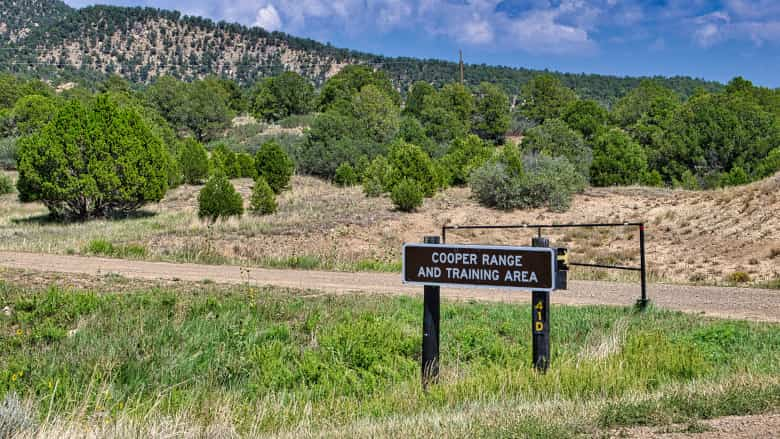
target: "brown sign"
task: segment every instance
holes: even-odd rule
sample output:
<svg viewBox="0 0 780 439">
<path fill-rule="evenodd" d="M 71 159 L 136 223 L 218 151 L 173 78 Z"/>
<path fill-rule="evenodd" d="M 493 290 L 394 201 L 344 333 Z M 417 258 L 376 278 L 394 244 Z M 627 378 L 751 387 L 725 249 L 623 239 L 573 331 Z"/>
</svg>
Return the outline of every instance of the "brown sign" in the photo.
<svg viewBox="0 0 780 439">
<path fill-rule="evenodd" d="M 545 291 L 555 290 L 554 262 L 555 250 L 551 248 L 429 244 L 405 244 L 403 250 L 403 283 L 436 286 L 485 287 Z"/>
</svg>

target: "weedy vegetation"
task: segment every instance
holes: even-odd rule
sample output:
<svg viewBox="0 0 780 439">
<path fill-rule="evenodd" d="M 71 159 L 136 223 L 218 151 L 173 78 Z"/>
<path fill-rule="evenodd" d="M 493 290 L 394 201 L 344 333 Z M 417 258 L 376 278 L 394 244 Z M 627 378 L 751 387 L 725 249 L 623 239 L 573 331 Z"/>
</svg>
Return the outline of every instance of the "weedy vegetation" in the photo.
<svg viewBox="0 0 780 439">
<path fill-rule="evenodd" d="M 640 315 L 630 308 L 554 306 L 553 333 L 553 362 L 547 374 L 539 375 L 530 366 L 530 307 L 518 305 L 444 302 L 443 313 L 441 381 L 424 392 L 420 387 L 420 300 L 416 298 L 313 295 L 301 292 L 239 287 L 229 291 L 204 288 L 192 294 L 155 289 L 125 295 L 56 289 L 27 290 L 0 283 L 0 303 L 12 312 L 0 315 L 0 414 L 0 426 L 23 436 L 37 433 L 73 436 L 89 431 L 98 434 L 142 435 L 183 434 L 223 437 L 245 435 L 368 437 L 427 437 L 434 433 L 446 437 L 565 437 L 596 434 L 613 427 L 693 422 L 718 416 L 760 413 L 780 406 L 780 325 L 711 319 L 654 309 Z"/>
</svg>

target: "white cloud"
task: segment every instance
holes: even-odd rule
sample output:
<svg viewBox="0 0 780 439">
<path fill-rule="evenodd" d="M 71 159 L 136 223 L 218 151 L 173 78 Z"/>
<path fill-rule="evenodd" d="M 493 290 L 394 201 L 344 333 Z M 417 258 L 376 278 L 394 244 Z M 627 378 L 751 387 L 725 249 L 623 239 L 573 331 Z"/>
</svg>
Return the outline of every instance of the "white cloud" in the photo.
<svg viewBox="0 0 780 439">
<path fill-rule="evenodd" d="M 480 44 L 487 44 L 493 42 L 494 36 L 493 30 L 490 24 L 478 16 L 475 16 L 470 20 L 463 24 L 463 32 L 458 34 L 459 38 L 459 41 L 467 43 L 479 45 Z"/>
<path fill-rule="evenodd" d="M 594 43 L 590 38 L 588 32 L 582 28 L 566 25 L 556 22 L 558 13 L 554 11 L 533 12 L 522 19 L 511 21 L 510 36 L 515 45 L 532 53 L 553 53 L 560 54 L 578 51 L 586 51 L 594 48 Z"/>
<path fill-rule="evenodd" d="M 756 45 L 780 42 L 780 0 L 720 0 L 719 9 L 713 12 L 713 0 L 666 0 L 662 4 L 643 0 L 199 0 L 100 0 L 101 3 L 144 5 L 180 10 L 186 13 L 202 13 L 216 20 L 225 20 L 324 39 L 337 32 L 359 37 L 399 31 L 422 37 L 446 38 L 477 49 L 522 50 L 535 53 L 576 54 L 598 49 L 599 44 L 643 44 L 649 48 L 661 38 L 668 42 L 680 37 L 689 37 L 700 47 L 710 47 L 728 40 L 744 40 Z M 90 0 L 66 0 L 73 5 L 82 6 Z"/>
<path fill-rule="evenodd" d="M 269 4 L 257 10 L 255 24 L 254 25 L 261 27 L 269 31 L 274 31 L 282 29 L 282 21 L 274 5 Z"/>
<path fill-rule="evenodd" d="M 758 2 L 748 3 L 741 0 L 730 0 L 726 2 L 725 9 L 697 17 L 693 21 L 694 25 L 693 36 L 695 42 L 703 47 L 710 47 L 727 40 L 747 40 L 758 46 L 768 43 L 780 43 L 780 5 L 760 0 Z M 766 6 L 762 11 L 757 8 Z"/>
<path fill-rule="evenodd" d="M 726 30 L 731 20 L 729 15 L 721 11 L 717 11 L 706 15 L 698 17 L 694 20 L 695 25 L 695 29 L 693 33 L 694 41 L 702 47 L 708 47 L 723 40 L 726 36 Z"/>
</svg>

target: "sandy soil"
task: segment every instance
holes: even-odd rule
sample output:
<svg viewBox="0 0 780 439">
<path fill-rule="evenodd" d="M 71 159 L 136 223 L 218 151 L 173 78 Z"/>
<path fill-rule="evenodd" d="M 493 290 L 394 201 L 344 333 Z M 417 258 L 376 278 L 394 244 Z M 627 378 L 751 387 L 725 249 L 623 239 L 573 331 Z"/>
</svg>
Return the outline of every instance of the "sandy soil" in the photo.
<svg viewBox="0 0 780 439">
<path fill-rule="evenodd" d="M 610 433 L 612 438 L 619 438 L 656 439 L 656 438 L 673 439 L 774 439 L 780 436 L 780 414 L 765 414 L 767 415 L 725 417 L 688 424 L 659 427 L 640 427 L 616 430 Z"/>
<path fill-rule="evenodd" d="M 422 287 L 402 285 L 399 274 L 280 270 L 227 266 L 164 263 L 89 257 L 39 254 L 0 252 L 0 266 L 16 270 L 34 268 L 38 271 L 77 274 L 95 276 L 117 275 L 131 279 L 196 282 L 205 280 L 229 284 L 247 284 L 306 290 L 317 290 L 327 293 L 407 294 L 416 295 L 421 293 Z M 726 287 L 705 287 L 656 284 L 650 286 L 649 295 L 654 304 L 660 307 L 718 317 L 780 322 L 780 291 Z M 568 290 L 555 292 L 552 297 L 553 303 L 580 305 L 593 305 L 600 304 L 629 306 L 634 304 L 640 293 L 637 285 L 612 282 L 584 281 L 571 281 Z M 528 302 L 531 294 L 488 289 L 443 289 L 442 294 L 445 298 L 464 300 L 484 300 L 510 302 Z"/>
<path fill-rule="evenodd" d="M 427 201 L 417 213 L 405 214 L 393 210 L 389 200 L 364 198 L 359 188 L 339 189 L 313 178 L 295 177 L 292 191 L 280 196 L 280 213 L 262 220 L 268 228 L 260 233 L 242 233 L 242 223 L 237 224 L 234 232 L 224 229 L 215 239 L 215 244 L 228 257 L 240 257 L 309 255 L 340 260 L 376 259 L 388 262 L 399 261 L 402 242 L 419 242 L 424 235 L 439 234 L 442 225 L 617 222 L 646 221 L 647 253 L 651 278 L 684 283 L 725 283 L 734 272 L 745 272 L 754 283 L 780 278 L 780 178 L 779 174 L 767 180 L 738 188 L 702 192 L 639 188 L 593 188 L 576 197 L 569 212 L 555 213 L 544 209 L 504 212 L 484 208 L 471 199 L 469 188 L 452 188 Z M 581 262 L 638 265 L 638 234 L 636 228 L 612 229 L 564 229 L 543 231 L 557 245 L 570 247 L 572 260 Z M 449 231 L 448 242 L 528 245 L 535 230 L 511 230 L 467 231 Z M 180 211 L 194 208 L 197 192 L 190 187 L 182 187 L 170 195 L 160 208 Z M 181 235 L 164 237 L 155 244 L 162 247 L 183 245 Z M 248 197 L 251 182 L 236 181 L 237 188 Z"/>
</svg>

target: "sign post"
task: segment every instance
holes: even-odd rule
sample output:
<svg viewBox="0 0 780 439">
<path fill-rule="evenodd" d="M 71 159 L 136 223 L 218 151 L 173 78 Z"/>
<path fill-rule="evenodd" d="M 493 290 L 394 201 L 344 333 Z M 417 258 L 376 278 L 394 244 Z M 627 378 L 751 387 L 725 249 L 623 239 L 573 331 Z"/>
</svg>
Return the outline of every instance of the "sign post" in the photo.
<svg viewBox="0 0 780 439">
<path fill-rule="evenodd" d="M 532 356 L 534 368 L 542 373 L 546 372 L 549 364 L 550 354 L 550 334 L 549 321 L 550 291 L 532 291 L 532 312 L 533 316 L 532 321 Z M 540 236 L 532 238 L 532 246 L 535 247 L 545 248 L 549 247 L 549 239 Z"/>
<path fill-rule="evenodd" d="M 422 387 L 437 381 L 439 372 L 440 286 L 469 287 L 533 291 L 533 365 L 540 371 L 546 370 L 550 360 L 549 317 L 550 292 L 558 288 L 559 283 L 565 287 L 565 273 L 557 273 L 566 270 L 565 264 L 559 261 L 566 249 L 549 248 L 549 241 L 544 238 L 534 238 L 534 247 L 526 247 L 440 244 L 437 236 L 425 237 L 423 244 L 405 244 L 403 250 L 403 263 L 402 274 L 404 283 L 424 286 L 423 334 L 422 341 Z"/>
<path fill-rule="evenodd" d="M 424 291 L 423 327 L 422 348 L 422 374 L 421 372 L 423 388 L 430 382 L 434 383 L 438 381 L 439 368 L 439 351 L 440 303 L 440 286 L 426 286 L 425 285 Z M 439 236 L 428 236 L 423 239 L 426 244 L 439 244 L 440 240 Z"/>
<path fill-rule="evenodd" d="M 532 342 L 532 355 L 534 368 L 541 372 L 545 372 L 548 368 L 550 355 L 549 309 L 550 303 L 550 293 L 546 291 L 532 291 L 532 311 L 533 315 Z"/>
</svg>

